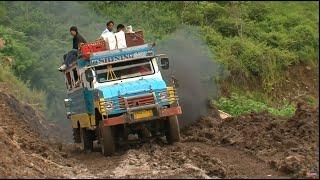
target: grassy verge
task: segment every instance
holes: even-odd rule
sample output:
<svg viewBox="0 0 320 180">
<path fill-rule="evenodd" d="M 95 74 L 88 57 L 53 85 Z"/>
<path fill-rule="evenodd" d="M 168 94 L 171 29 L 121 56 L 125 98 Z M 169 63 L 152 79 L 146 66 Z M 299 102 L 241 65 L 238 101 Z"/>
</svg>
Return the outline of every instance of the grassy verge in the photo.
<svg viewBox="0 0 320 180">
<path fill-rule="evenodd" d="M 44 91 L 34 90 L 36 89 L 31 89 L 30 86 L 19 79 L 12 73 L 9 67 L 3 66 L 0 63 L 0 85 L 1 83 L 0 89 L 7 89 L 4 91 L 6 91 L 13 95 L 19 100 L 27 103 L 31 105 L 36 109 L 40 110 L 42 112 L 46 110 L 46 95 Z"/>
<path fill-rule="evenodd" d="M 236 93 L 232 93 L 230 97 L 231 98 L 228 98 L 222 97 L 217 100 L 213 102 L 218 108 L 234 116 L 246 114 L 252 112 L 256 112 L 267 111 L 273 115 L 290 117 L 294 114 L 295 110 L 295 106 L 292 104 L 287 104 L 282 107 L 278 108 L 275 108 L 262 101 L 255 99 L 255 98 L 242 95 Z"/>
</svg>

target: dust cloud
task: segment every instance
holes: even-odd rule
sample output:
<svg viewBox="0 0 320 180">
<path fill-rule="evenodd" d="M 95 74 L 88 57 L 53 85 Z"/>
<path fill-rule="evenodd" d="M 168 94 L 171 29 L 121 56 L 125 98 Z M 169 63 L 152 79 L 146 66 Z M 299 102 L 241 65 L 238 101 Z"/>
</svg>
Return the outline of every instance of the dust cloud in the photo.
<svg viewBox="0 0 320 180">
<path fill-rule="evenodd" d="M 182 108 L 183 113 L 179 118 L 180 126 L 185 126 L 197 120 L 201 116 L 207 114 L 208 106 L 208 98 L 217 99 L 217 85 L 214 79 L 221 74 L 221 66 L 214 62 L 213 57 L 208 48 L 199 35 L 200 30 L 194 27 L 186 26 L 182 26 L 179 30 L 172 34 L 165 40 L 159 43 L 157 53 L 163 53 L 168 55 L 170 62 L 170 66 L 169 70 L 161 70 L 164 78 L 168 84 L 172 74 L 178 81 L 179 86 L 178 89 L 178 94 L 180 98 L 179 102 Z"/>
</svg>

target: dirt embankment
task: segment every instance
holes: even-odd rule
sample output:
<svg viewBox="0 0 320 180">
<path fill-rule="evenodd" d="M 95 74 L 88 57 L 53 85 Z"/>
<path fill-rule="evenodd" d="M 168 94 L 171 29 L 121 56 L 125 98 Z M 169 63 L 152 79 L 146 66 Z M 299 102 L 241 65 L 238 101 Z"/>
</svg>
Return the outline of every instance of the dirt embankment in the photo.
<svg viewBox="0 0 320 180">
<path fill-rule="evenodd" d="M 247 152 L 267 163 L 276 170 L 284 173 L 292 177 L 300 177 L 313 176 L 315 172 L 319 171 L 318 163 L 319 161 L 319 113 L 318 108 L 314 108 L 310 107 L 304 103 L 299 102 L 294 116 L 290 118 L 275 117 L 266 112 L 258 113 L 254 113 L 244 116 L 228 118 L 223 121 L 209 117 L 202 118 L 198 123 L 189 128 L 184 131 L 184 140 L 190 142 L 201 142 L 215 146 L 220 146 L 236 148 L 242 151 Z"/>
<path fill-rule="evenodd" d="M 29 178 L 36 177 L 40 178 L 49 177 L 63 177 L 61 172 L 66 172 L 67 168 L 64 154 L 59 152 L 59 145 L 52 142 L 47 136 L 48 128 L 43 117 L 31 108 L 31 106 L 20 103 L 19 101 L 12 96 L 0 92 L 0 155 L 0 178 Z"/>
<path fill-rule="evenodd" d="M 94 152 L 87 154 L 83 152 L 74 144 L 62 144 L 47 134 L 52 128 L 47 125 L 43 117 L 26 104 L 21 103 L 11 96 L 0 92 L 0 178 L 274 178 L 303 177 L 310 176 L 312 172 L 318 172 L 318 111 L 302 104 L 298 106 L 295 117 L 289 118 L 274 117 L 266 113 L 251 114 L 246 116 L 229 118 L 223 121 L 219 118 L 215 109 L 211 115 L 200 119 L 201 120 L 194 125 L 182 131 L 182 142 L 171 145 L 167 145 L 163 139 L 155 139 L 143 144 L 137 144 L 126 149 L 122 149 L 113 156 L 109 157 L 102 156 L 99 148 L 95 147 Z"/>
</svg>

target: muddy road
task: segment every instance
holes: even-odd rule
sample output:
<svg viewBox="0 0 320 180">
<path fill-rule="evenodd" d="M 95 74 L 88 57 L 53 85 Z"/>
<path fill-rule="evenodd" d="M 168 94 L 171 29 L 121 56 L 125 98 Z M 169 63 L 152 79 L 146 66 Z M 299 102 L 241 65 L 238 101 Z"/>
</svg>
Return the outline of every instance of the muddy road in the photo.
<svg viewBox="0 0 320 180">
<path fill-rule="evenodd" d="M 295 117 L 289 118 L 274 117 L 266 113 L 250 114 L 245 116 L 228 118 L 223 120 L 216 116 L 214 110 L 207 116 L 202 118 L 196 123 L 182 130 L 182 141 L 173 145 L 168 145 L 163 138 L 152 139 L 145 143 L 138 142 L 127 147 L 122 147 L 114 156 L 108 157 L 102 156 L 99 147 L 95 144 L 94 152 L 88 153 L 83 152 L 78 145 L 63 143 L 55 137 L 61 137 L 64 133 L 46 123 L 45 119 L 28 105 L 20 102 L 10 95 L 0 92 L 0 155 L 0 178 L 202 178 L 206 179 L 225 178 L 278 178 L 307 177 L 314 178 L 318 177 L 319 150 L 318 109 L 309 107 L 303 104 L 298 105 Z"/>
</svg>

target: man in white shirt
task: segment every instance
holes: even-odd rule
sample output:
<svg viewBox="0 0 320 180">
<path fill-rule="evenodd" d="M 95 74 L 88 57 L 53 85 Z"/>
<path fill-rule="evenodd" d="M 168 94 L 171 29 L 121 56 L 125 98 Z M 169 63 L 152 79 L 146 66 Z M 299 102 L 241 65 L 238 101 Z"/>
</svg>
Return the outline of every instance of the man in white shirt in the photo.
<svg viewBox="0 0 320 180">
<path fill-rule="evenodd" d="M 114 22 L 112 21 L 108 21 L 110 22 L 107 22 L 106 26 L 108 27 L 102 32 L 101 36 L 106 33 L 111 32 L 112 33 L 114 25 Z"/>
<path fill-rule="evenodd" d="M 104 39 L 109 45 L 110 50 L 116 49 L 117 44 L 116 43 L 116 39 L 114 33 L 111 31 L 113 31 L 114 23 L 113 21 L 108 21 L 106 25 L 107 27 L 102 33 L 100 37 Z"/>
<path fill-rule="evenodd" d="M 124 30 L 125 32 L 125 26 L 123 24 L 119 24 L 117 27 L 117 33 L 115 33 L 116 38 L 117 42 L 117 48 L 120 49 L 125 48 L 127 47 L 126 43 L 125 34 Z"/>
</svg>

